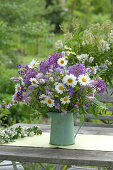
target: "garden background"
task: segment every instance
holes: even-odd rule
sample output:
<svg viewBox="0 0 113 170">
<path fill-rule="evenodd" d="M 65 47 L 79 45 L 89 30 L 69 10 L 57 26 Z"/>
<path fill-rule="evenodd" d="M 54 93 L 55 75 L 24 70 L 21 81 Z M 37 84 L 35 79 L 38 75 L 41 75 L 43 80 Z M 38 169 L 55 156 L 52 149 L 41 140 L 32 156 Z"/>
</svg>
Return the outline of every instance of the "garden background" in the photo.
<svg viewBox="0 0 113 170">
<path fill-rule="evenodd" d="M 0 0 L 0 104 L 4 105 L 0 110 L 0 125 L 11 125 L 15 123 L 21 122 L 26 123 L 32 123 L 47 122 L 42 116 L 38 121 L 37 112 L 25 105 L 21 105 L 13 106 L 9 109 L 5 106 L 10 101 L 15 90 L 15 83 L 10 80 L 11 77 L 18 75 L 17 70 L 18 72 L 17 65 L 20 64 L 22 65 L 30 63 L 32 59 L 36 59 L 39 61 L 48 57 L 51 53 L 55 51 L 55 43 L 59 40 L 65 41 L 64 35 L 61 29 L 60 25 L 65 24 L 71 25 L 73 18 L 78 18 L 80 22 L 81 28 L 80 26 L 81 31 L 88 28 L 92 24 L 98 23 L 102 24 L 104 21 L 113 19 L 113 9 L 112 5 L 113 1 L 111 0 L 64 0 L 14 0 Z"/>
</svg>

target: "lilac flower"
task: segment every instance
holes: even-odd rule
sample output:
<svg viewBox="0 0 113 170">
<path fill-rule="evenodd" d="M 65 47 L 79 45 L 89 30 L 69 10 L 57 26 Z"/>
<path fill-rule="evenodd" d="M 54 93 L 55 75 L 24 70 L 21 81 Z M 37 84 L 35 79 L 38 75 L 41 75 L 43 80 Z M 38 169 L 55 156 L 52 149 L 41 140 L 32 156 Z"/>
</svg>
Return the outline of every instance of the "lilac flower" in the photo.
<svg viewBox="0 0 113 170">
<path fill-rule="evenodd" d="M 16 92 L 12 97 L 12 99 L 13 105 L 17 105 L 18 103 Z"/>
<path fill-rule="evenodd" d="M 23 96 L 24 104 L 30 103 L 28 102 L 32 99 L 30 98 L 32 97 L 28 96 L 29 94 L 25 92 L 24 94 L 23 92 Z"/>
<path fill-rule="evenodd" d="M 34 86 L 30 85 L 28 88 L 28 92 L 31 93 L 34 91 Z"/>
<path fill-rule="evenodd" d="M 37 73 L 38 74 L 36 70 L 32 69 L 31 69 L 24 75 L 25 83 L 26 84 L 31 85 L 30 77 L 31 78 L 36 78 Z"/>
<path fill-rule="evenodd" d="M 94 86 L 95 86 L 97 93 L 103 93 L 106 89 L 106 84 L 102 81 L 104 80 L 98 79 L 94 80 L 96 81 Z"/>
<path fill-rule="evenodd" d="M 80 64 L 76 63 L 76 64 L 72 66 L 69 66 L 68 70 L 69 68 L 69 73 L 72 74 L 78 78 L 79 75 L 82 75 L 86 73 L 86 70 L 84 64 Z"/>
<path fill-rule="evenodd" d="M 20 82 L 20 78 L 18 77 L 11 77 L 10 80 L 12 80 L 16 82 Z"/>
<path fill-rule="evenodd" d="M 55 70 L 54 69 L 58 67 L 58 63 L 57 62 L 59 58 L 62 58 L 62 54 L 60 53 L 54 52 L 56 53 L 51 53 L 53 54 L 49 56 L 48 61 L 51 68 L 51 69 Z"/>
<path fill-rule="evenodd" d="M 0 103 L 0 108 L 1 110 L 2 106 Z"/>
<path fill-rule="evenodd" d="M 48 61 L 44 60 L 45 61 L 41 61 L 39 67 L 40 74 L 41 73 L 46 74 L 46 72 L 48 72 L 50 68 L 50 63 Z"/>
<path fill-rule="evenodd" d="M 12 103 L 8 103 L 7 108 L 9 109 L 12 105 Z"/>
</svg>

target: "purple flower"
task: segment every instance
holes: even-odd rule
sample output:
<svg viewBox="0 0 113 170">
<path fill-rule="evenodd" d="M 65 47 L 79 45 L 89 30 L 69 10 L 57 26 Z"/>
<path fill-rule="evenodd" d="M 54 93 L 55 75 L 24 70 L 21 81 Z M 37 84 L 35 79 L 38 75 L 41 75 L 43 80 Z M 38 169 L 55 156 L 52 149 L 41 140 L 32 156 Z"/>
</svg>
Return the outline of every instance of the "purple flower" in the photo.
<svg viewBox="0 0 113 170">
<path fill-rule="evenodd" d="M 8 103 L 7 108 L 9 109 L 12 105 L 12 103 Z"/>
<path fill-rule="evenodd" d="M 30 103 L 29 102 L 31 99 L 31 97 L 27 95 L 30 95 L 27 93 L 23 93 L 24 104 Z"/>
<path fill-rule="evenodd" d="M 0 108 L 1 110 L 2 106 L 0 103 Z"/>
<path fill-rule="evenodd" d="M 36 70 L 32 69 L 31 69 L 24 75 L 25 83 L 26 84 L 31 85 L 31 84 L 30 80 L 29 82 L 30 78 L 36 78 L 37 73 L 38 74 Z"/>
<path fill-rule="evenodd" d="M 20 66 L 18 63 L 17 68 L 21 68 L 21 64 Z"/>
<path fill-rule="evenodd" d="M 95 85 L 94 85 L 96 89 L 97 93 L 103 93 L 106 89 L 106 85 L 103 80 L 99 79 L 96 79 L 95 81 Z"/>
<path fill-rule="evenodd" d="M 18 100 L 22 100 L 23 99 L 22 92 L 17 92 L 16 95 Z"/>
<path fill-rule="evenodd" d="M 68 113 L 67 112 L 67 111 L 63 109 L 62 110 L 61 114 L 63 115 Z"/>
<path fill-rule="evenodd" d="M 59 100 L 55 100 L 54 102 L 55 106 L 55 109 L 60 109 L 60 105 L 58 101 Z"/>
<path fill-rule="evenodd" d="M 76 64 L 72 66 L 69 66 L 68 70 L 69 68 L 69 73 L 72 74 L 78 78 L 78 76 L 86 73 L 86 70 L 84 64 L 80 64 L 76 63 Z"/>
<path fill-rule="evenodd" d="M 48 73 L 50 66 L 50 65 L 48 61 L 44 60 L 45 61 L 41 61 L 39 67 L 39 71 L 44 74 L 46 74 L 47 71 Z"/>
<path fill-rule="evenodd" d="M 34 90 L 34 86 L 30 85 L 28 88 L 29 93 L 32 93 Z"/>
<path fill-rule="evenodd" d="M 73 88 L 71 86 L 68 88 L 68 92 L 69 96 L 72 96 L 73 94 Z"/>
<path fill-rule="evenodd" d="M 21 76 L 27 73 L 29 69 L 28 65 L 24 65 L 26 66 L 20 67 L 20 71 L 17 72 L 21 75 Z"/>
<path fill-rule="evenodd" d="M 53 69 L 53 70 L 58 67 L 58 62 L 57 64 L 58 59 L 62 57 L 62 54 L 60 53 L 54 52 L 56 53 L 51 53 L 53 54 L 49 56 L 48 61 L 51 69 Z"/>
</svg>

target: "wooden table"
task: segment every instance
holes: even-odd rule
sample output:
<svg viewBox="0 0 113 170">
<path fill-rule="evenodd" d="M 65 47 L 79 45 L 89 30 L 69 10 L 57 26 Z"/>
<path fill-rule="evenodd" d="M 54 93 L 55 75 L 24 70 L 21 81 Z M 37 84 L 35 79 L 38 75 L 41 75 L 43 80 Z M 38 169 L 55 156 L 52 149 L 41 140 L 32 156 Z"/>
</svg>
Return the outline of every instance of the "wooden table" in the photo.
<svg viewBox="0 0 113 170">
<path fill-rule="evenodd" d="M 77 150 L 62 149 L 54 148 L 56 149 L 50 148 L 42 148 L 26 147 L 6 146 L 0 145 L 0 160 L 5 160 L 31 162 L 44 163 L 61 164 L 82 166 L 94 166 L 109 167 L 113 167 L 113 151 L 108 151 L 82 150 L 77 149 Z M 112 128 L 98 127 L 82 127 L 79 133 L 82 134 L 109 135 L 113 135 L 113 130 Z M 48 125 L 39 125 L 41 130 L 45 132 L 49 132 L 50 130 L 50 126 Z M 22 124 L 17 124 L 13 126 L 17 126 L 19 125 L 23 126 L 32 126 L 34 125 Z M 77 128 L 79 127 L 75 127 L 75 131 Z"/>
</svg>

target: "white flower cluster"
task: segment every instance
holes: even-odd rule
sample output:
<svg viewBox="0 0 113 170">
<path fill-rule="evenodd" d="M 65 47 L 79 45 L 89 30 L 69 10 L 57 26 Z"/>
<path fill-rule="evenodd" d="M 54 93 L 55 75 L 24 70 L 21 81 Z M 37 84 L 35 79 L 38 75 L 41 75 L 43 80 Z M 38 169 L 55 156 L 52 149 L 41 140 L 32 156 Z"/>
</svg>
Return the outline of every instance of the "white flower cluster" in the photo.
<svg viewBox="0 0 113 170">
<path fill-rule="evenodd" d="M 108 41 L 111 43 L 113 43 L 113 30 L 111 30 L 111 31 L 108 35 Z"/>
<path fill-rule="evenodd" d="M 63 44 L 61 40 L 58 40 L 55 44 L 56 50 L 61 49 L 63 48 Z"/>
<path fill-rule="evenodd" d="M 1 130 L 0 133 L 0 144 L 11 142 L 15 140 L 16 139 L 20 138 L 20 137 L 22 138 L 27 136 L 31 136 L 30 137 L 34 135 L 38 135 L 42 133 L 40 130 L 39 131 L 37 126 L 33 126 L 32 128 L 17 126 L 19 127 L 14 128 L 14 127 L 9 129 Z"/>
<path fill-rule="evenodd" d="M 76 56 L 79 61 L 83 63 L 85 63 L 85 60 L 88 60 L 88 56 L 90 55 L 86 54 L 80 54 L 82 55 L 78 55 Z"/>
<path fill-rule="evenodd" d="M 101 40 L 99 41 L 98 50 L 101 52 L 107 51 L 111 48 L 108 46 L 110 46 L 107 41 Z"/>
</svg>

